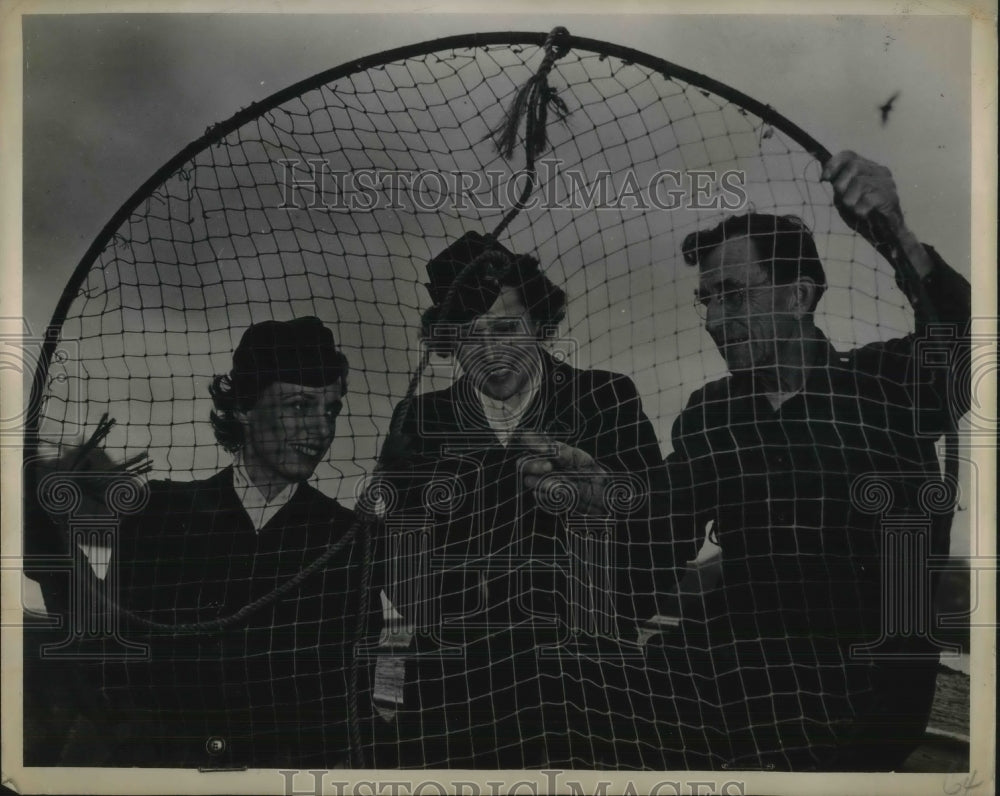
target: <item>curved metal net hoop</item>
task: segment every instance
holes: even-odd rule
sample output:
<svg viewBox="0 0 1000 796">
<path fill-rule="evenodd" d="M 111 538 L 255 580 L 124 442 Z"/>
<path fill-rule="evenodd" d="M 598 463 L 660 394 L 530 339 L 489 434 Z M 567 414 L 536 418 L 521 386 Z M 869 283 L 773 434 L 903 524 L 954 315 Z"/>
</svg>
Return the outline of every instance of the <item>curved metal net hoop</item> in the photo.
<svg viewBox="0 0 1000 796">
<path fill-rule="evenodd" d="M 358 479 L 372 469 L 392 411 L 420 358 L 419 316 L 430 302 L 422 286 L 425 262 L 466 230 L 490 231 L 511 206 L 524 182 L 522 153 L 508 163 L 497 154 L 489 134 L 519 85 L 532 75 L 542 54 L 539 45 L 510 42 L 426 52 L 368 67 L 310 87 L 205 145 L 143 196 L 85 269 L 61 325 L 61 351 L 49 373 L 39 431 L 53 446 L 75 441 L 107 411 L 118 422 L 105 443 L 109 453 L 128 455 L 149 450 L 156 477 L 189 478 L 215 471 L 228 460 L 211 433 L 207 387 L 214 375 L 229 371 L 233 351 L 247 325 L 263 320 L 316 315 L 330 327 L 351 363 L 350 392 L 331 455 L 315 474 L 320 489 L 351 505 Z M 692 303 L 698 269 L 686 267 L 678 254 L 684 235 L 748 208 L 732 188 L 744 179 L 746 200 L 756 211 L 798 215 L 813 229 L 831 287 L 819 307 L 818 322 L 835 344 L 848 347 L 904 333 L 913 322 L 888 268 L 876 268 L 877 254 L 838 220 L 815 158 L 789 136 L 733 102 L 658 69 L 578 45 L 555 66 L 551 82 L 571 111 L 565 123 L 549 122 L 550 150 L 539 159 L 537 189 L 500 241 L 514 252 L 533 253 L 570 298 L 562 337 L 571 341 L 578 365 L 630 374 L 663 441 L 690 391 L 725 369 Z M 451 363 L 434 360 L 422 386 L 441 387 L 454 371 Z"/>
</svg>

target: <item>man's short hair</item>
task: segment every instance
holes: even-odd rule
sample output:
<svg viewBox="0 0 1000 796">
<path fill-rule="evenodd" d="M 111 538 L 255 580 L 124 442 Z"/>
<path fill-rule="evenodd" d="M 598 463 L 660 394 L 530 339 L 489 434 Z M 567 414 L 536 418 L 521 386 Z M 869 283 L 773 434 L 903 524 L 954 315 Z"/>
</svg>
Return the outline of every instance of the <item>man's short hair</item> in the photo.
<svg viewBox="0 0 1000 796">
<path fill-rule="evenodd" d="M 233 368 L 229 373 L 215 376 L 209 389 L 214 405 L 210 418 L 217 441 L 227 451 L 234 452 L 242 448 L 245 442 L 243 426 L 235 413 L 252 410 L 262 390 L 277 381 L 314 387 L 321 387 L 339 383 L 344 394 L 347 390 L 348 363 L 345 356 L 337 350 L 332 333 L 318 318 L 310 316 L 287 321 L 267 321 L 249 326 L 233 355 Z"/>
<path fill-rule="evenodd" d="M 455 336 L 441 333 L 442 327 L 467 324 L 487 311 L 505 287 L 514 287 L 533 321 L 544 328 L 556 327 L 565 316 L 566 293 L 541 272 L 539 261 L 530 255 L 515 255 L 493 239 L 470 231 L 430 261 L 427 267 L 429 282 L 426 286 L 435 305 L 425 312 L 421 320 L 421 335 L 438 351 L 445 352 L 452 350 L 456 341 Z"/>
<path fill-rule="evenodd" d="M 827 286 L 825 273 L 810 229 L 799 217 L 792 215 L 779 216 L 767 214 L 749 213 L 744 215 L 730 217 L 713 228 L 692 233 L 685 237 L 682 246 L 682 256 L 688 265 L 698 265 L 705 256 L 725 241 L 742 237 L 750 237 L 761 260 L 761 264 L 769 274 L 772 284 L 779 285 L 792 283 L 803 277 L 812 280 L 817 288 L 809 312 L 814 311 Z"/>
</svg>

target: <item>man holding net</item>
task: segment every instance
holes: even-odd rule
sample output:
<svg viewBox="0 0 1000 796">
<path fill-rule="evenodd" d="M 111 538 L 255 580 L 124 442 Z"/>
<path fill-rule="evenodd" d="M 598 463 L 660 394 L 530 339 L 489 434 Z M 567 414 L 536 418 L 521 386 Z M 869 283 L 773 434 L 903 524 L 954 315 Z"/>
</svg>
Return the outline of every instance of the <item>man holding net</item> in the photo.
<svg viewBox="0 0 1000 796">
<path fill-rule="evenodd" d="M 629 378 L 602 371 L 578 370 L 558 360 L 542 345 L 565 314 L 565 294 L 542 273 L 535 258 L 515 255 L 491 239 L 469 232 L 428 264 L 429 290 L 436 304 L 424 317 L 424 337 L 431 349 L 452 355 L 462 371 L 451 386 L 400 403 L 383 458 L 399 499 L 387 522 L 387 592 L 415 633 L 415 659 L 409 661 L 404 697 L 393 721 L 396 733 L 378 762 L 382 765 L 497 768 L 636 766 L 639 735 L 630 698 L 643 690 L 634 646 L 637 624 L 655 614 L 654 593 L 672 587 L 677 566 L 693 555 L 651 535 L 654 520 L 664 518 L 665 474 L 656 436 Z"/>
<path fill-rule="evenodd" d="M 232 372 L 215 378 L 210 389 L 215 408 L 210 418 L 219 444 L 233 455 L 233 464 L 205 481 L 150 481 L 148 506 L 138 515 L 123 518 L 110 567 L 118 585 L 120 622 L 128 639 L 149 645 L 147 659 L 103 664 L 101 696 L 102 716 L 94 716 L 98 743 L 85 750 L 78 741 L 61 763 L 222 768 L 234 767 L 331 766 L 343 763 L 348 754 L 347 689 L 356 613 L 360 558 L 352 540 L 337 546 L 353 526 L 354 514 L 306 483 L 329 450 L 347 386 L 348 362 L 335 347 L 332 335 L 316 317 L 266 322 L 249 327 L 234 354 Z M 312 564 L 316 570 L 291 589 L 275 591 Z"/>
<path fill-rule="evenodd" d="M 890 547 L 891 517 L 903 528 L 927 528 L 915 543 L 934 555 L 948 555 L 951 517 L 947 498 L 932 505 L 944 484 L 935 443 L 969 407 L 969 395 L 951 385 L 967 385 L 970 285 L 906 227 L 890 171 L 847 151 L 831 158 L 822 175 L 833 184 L 836 206 L 846 222 L 890 256 L 917 318 L 915 334 L 841 354 L 814 324 L 814 312 L 827 283 L 811 233 L 799 219 L 750 213 L 688 236 L 683 245 L 684 261 L 699 268 L 698 300 L 708 330 L 731 374 L 696 391 L 673 426 L 670 458 L 673 534 L 702 533 L 709 526 L 722 548 L 722 587 L 704 596 L 704 616 L 686 616 L 680 633 L 649 649 L 659 713 L 665 724 L 666 764 L 693 767 L 872 770 L 898 767 L 922 735 L 934 692 L 938 651 L 927 628 L 880 638 L 892 622 L 889 590 L 905 580 L 917 586 L 902 597 L 909 611 L 930 610 L 934 580 L 918 555 L 909 559 L 898 538 Z M 930 323 L 946 324 L 945 357 L 934 364 L 920 354 Z"/>
</svg>

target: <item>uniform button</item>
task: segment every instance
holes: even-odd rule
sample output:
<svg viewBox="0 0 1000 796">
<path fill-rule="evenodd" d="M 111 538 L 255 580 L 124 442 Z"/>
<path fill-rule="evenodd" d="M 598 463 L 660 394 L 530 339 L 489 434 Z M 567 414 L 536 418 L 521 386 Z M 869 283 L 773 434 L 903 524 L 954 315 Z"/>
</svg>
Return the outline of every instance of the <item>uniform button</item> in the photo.
<svg viewBox="0 0 1000 796">
<path fill-rule="evenodd" d="M 224 738 L 217 736 L 211 736 L 206 740 L 205 745 L 206 751 L 213 756 L 221 754 L 225 751 L 226 746 L 226 742 Z"/>
</svg>

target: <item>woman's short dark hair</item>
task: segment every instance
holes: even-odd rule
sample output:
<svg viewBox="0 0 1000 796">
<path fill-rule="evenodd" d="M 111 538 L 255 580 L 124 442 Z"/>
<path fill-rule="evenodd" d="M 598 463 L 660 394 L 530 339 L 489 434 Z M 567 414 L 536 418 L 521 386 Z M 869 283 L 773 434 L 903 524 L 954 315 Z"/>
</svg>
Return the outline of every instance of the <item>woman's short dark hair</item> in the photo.
<svg viewBox="0 0 1000 796">
<path fill-rule="evenodd" d="M 799 217 L 792 215 L 779 216 L 766 214 L 749 213 L 744 215 L 730 217 L 715 227 L 708 230 L 697 231 L 686 236 L 682 245 L 682 255 L 688 265 L 698 265 L 706 255 L 727 240 L 743 237 L 751 239 L 761 260 L 761 264 L 769 274 L 773 285 L 791 284 L 804 276 L 813 281 L 817 288 L 809 312 L 814 311 L 826 288 L 826 277 L 811 230 Z"/>
<path fill-rule="evenodd" d="M 228 452 L 233 453 L 241 449 L 245 443 L 245 433 L 243 425 L 237 417 L 237 412 L 249 411 L 255 404 L 258 396 L 256 394 L 249 396 L 239 395 L 234 387 L 232 379 L 228 373 L 214 376 L 208 391 L 212 399 L 214 408 L 210 415 L 210 420 L 217 442 Z"/>
<path fill-rule="evenodd" d="M 442 335 L 437 332 L 438 327 L 459 325 L 468 323 L 487 310 L 493 299 L 482 299 L 474 284 L 481 282 L 492 283 L 495 291 L 486 290 L 489 296 L 505 287 L 515 288 L 532 321 L 544 329 L 555 329 L 566 315 L 566 293 L 541 272 L 538 259 L 528 255 L 510 256 L 504 252 L 492 250 L 479 255 L 472 266 L 468 283 L 456 292 L 446 315 L 442 318 L 443 303 L 436 305 L 425 312 L 421 320 L 421 335 L 436 350 L 445 353 L 454 349 L 454 335 Z M 471 300 L 463 300 L 471 292 Z"/>
</svg>

